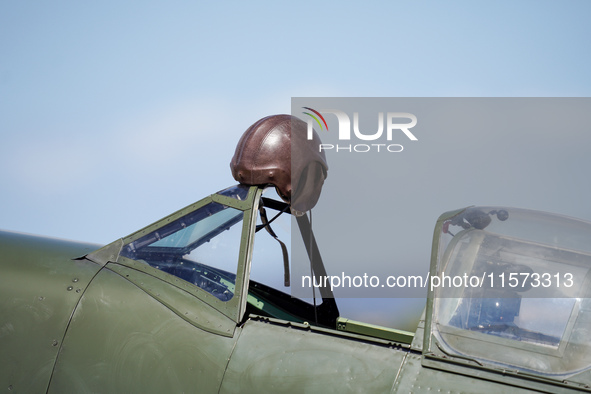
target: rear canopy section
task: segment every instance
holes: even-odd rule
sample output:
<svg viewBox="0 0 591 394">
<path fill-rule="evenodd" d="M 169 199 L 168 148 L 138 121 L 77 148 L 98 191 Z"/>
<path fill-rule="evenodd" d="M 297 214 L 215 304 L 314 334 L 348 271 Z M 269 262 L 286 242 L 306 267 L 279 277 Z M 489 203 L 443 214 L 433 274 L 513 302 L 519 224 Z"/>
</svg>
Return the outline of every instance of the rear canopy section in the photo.
<svg viewBox="0 0 591 394">
<path fill-rule="evenodd" d="M 434 239 L 427 329 L 424 346 L 429 357 L 480 365 L 495 370 L 509 370 L 561 381 L 566 380 L 585 385 L 591 384 L 591 276 L 591 223 L 556 215 L 528 210 L 492 207 L 473 207 L 460 211 L 442 215 L 437 223 Z"/>
</svg>

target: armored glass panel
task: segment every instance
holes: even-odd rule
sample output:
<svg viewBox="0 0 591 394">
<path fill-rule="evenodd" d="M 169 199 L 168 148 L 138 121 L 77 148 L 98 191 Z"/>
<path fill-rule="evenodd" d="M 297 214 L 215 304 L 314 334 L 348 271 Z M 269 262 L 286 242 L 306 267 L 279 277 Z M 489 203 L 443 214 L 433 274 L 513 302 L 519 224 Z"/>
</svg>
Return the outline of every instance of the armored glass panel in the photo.
<svg viewBox="0 0 591 394">
<path fill-rule="evenodd" d="M 142 262 L 194 284 L 212 294 L 222 301 L 228 301 L 233 297 L 234 293 L 242 227 L 236 224 L 242 223 L 243 215 L 242 211 L 213 202 L 166 225 L 123 247 L 120 255 Z"/>
<path fill-rule="evenodd" d="M 250 186 L 240 184 L 225 189 L 218 192 L 217 194 L 219 194 L 225 196 L 234 198 L 241 201 L 246 200 L 250 187 Z"/>
</svg>

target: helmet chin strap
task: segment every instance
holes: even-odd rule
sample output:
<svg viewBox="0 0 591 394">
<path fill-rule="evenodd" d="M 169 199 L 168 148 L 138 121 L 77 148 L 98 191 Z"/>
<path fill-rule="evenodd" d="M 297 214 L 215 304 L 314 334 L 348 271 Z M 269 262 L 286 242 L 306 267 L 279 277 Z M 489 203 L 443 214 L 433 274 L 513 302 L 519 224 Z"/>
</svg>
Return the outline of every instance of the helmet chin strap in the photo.
<svg viewBox="0 0 591 394">
<path fill-rule="evenodd" d="M 263 205 L 263 201 L 261 200 L 259 207 L 260 214 L 262 225 L 257 226 L 255 232 L 257 232 L 264 227 L 267 231 L 280 245 L 282 250 L 284 267 L 284 283 L 285 287 L 290 287 L 290 282 L 289 259 L 286 245 L 281 241 L 273 230 L 270 225 L 275 219 L 288 209 L 289 206 L 287 206 L 269 221 L 267 217 L 266 211 Z"/>
<path fill-rule="evenodd" d="M 293 214 L 294 211 L 300 213 L 298 216 L 302 216 L 306 214 L 305 212 L 300 212 L 296 211 L 288 204 L 269 221 L 264 206 L 262 198 L 259 205 L 259 210 L 262 224 L 257 226 L 255 232 L 257 232 L 263 228 L 265 228 L 270 235 L 280 244 L 282 250 L 284 265 L 284 283 L 285 287 L 290 287 L 290 280 L 289 261 L 288 252 L 285 244 L 281 241 L 273 230 L 270 225 L 274 220 L 289 209 L 290 209 Z M 312 291 L 315 322 L 318 323 L 317 306 L 315 287 L 312 285 Z M 310 274 L 313 279 L 314 277 L 313 267 L 314 265 L 313 255 L 309 255 L 310 259 Z M 309 218 L 310 230 L 312 225 L 312 211 L 310 208 L 309 213 Z M 310 235 L 309 244 L 313 245 L 313 234 L 311 230 Z"/>
<path fill-rule="evenodd" d="M 317 306 L 316 299 L 315 288 L 312 284 L 313 301 L 314 309 L 315 321 L 317 325 L 318 322 Z M 313 255 L 311 255 L 310 258 L 310 268 L 311 278 L 314 278 L 313 265 L 314 264 L 313 259 Z M 312 211 L 311 208 L 309 212 L 310 231 L 312 228 Z M 313 240 L 313 234 L 311 230 L 310 232 L 310 244 L 312 244 Z"/>
</svg>

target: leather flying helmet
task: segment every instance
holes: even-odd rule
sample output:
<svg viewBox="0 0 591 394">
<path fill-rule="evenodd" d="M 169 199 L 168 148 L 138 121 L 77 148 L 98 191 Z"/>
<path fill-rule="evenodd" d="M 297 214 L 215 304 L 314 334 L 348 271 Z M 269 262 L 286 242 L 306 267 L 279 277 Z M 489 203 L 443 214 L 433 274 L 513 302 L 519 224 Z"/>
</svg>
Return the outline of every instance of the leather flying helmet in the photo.
<svg viewBox="0 0 591 394">
<path fill-rule="evenodd" d="M 320 195 L 322 186 L 327 175 L 328 166 L 324 152 L 319 151 L 320 138 L 314 130 L 312 140 L 307 140 L 307 123 L 292 115 L 273 115 L 261 119 L 249 127 L 242 136 L 238 144 L 230 165 L 234 179 L 245 185 L 274 185 L 282 198 L 291 204 L 293 210 L 304 212 L 309 210 L 316 205 Z"/>
</svg>

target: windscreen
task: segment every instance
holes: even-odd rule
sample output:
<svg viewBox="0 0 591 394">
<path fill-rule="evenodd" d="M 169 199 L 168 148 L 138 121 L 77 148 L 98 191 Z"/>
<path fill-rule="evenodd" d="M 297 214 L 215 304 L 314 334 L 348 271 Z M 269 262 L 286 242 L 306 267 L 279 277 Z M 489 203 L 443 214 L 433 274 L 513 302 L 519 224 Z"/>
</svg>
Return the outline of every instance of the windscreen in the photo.
<svg viewBox="0 0 591 394">
<path fill-rule="evenodd" d="M 225 302 L 233 298 L 234 292 L 242 229 L 243 212 L 239 210 L 217 203 L 212 202 L 124 246 L 121 252 L 122 256 L 144 263 L 173 275 L 197 286 Z"/>
</svg>

